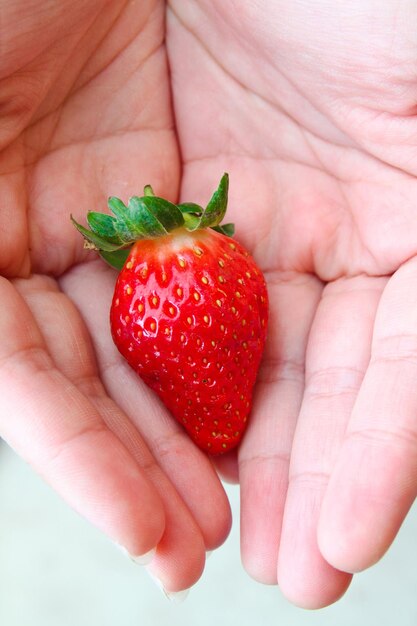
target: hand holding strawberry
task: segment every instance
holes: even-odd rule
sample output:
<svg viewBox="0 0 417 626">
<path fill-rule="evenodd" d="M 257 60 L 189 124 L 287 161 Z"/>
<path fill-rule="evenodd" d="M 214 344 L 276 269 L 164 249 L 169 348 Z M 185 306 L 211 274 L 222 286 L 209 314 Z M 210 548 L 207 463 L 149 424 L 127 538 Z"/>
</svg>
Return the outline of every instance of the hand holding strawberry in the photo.
<svg viewBox="0 0 417 626">
<path fill-rule="evenodd" d="M 0 131 L 2 208 L 0 358 L 2 364 L 0 434 L 81 514 L 137 555 L 159 543 L 153 569 L 170 591 L 193 584 L 201 573 L 205 550 L 218 546 L 226 536 L 230 520 L 227 503 L 212 466 L 113 351 L 106 315 L 115 279 L 103 264 L 86 262 L 77 234 L 68 222 L 68 211 L 97 206 L 113 184 L 120 194 L 136 191 L 138 170 L 167 194 L 199 194 L 206 179 L 229 163 L 236 184 L 240 234 L 268 273 L 271 318 L 268 346 L 252 421 L 236 456 L 219 456 L 217 464 L 235 463 L 241 486 L 242 562 L 254 578 L 270 584 L 278 581 L 282 593 L 293 602 L 314 608 L 336 601 L 350 583 L 349 572 L 368 567 L 387 550 L 415 497 L 415 371 L 417 267 L 414 64 L 415 54 L 408 35 L 416 16 L 415 4 L 398 13 L 396 2 L 381 2 L 377 14 L 373 3 L 315 3 L 315 12 L 305 12 L 305 3 L 269 2 L 258 12 L 251 1 L 239 3 L 239 16 L 233 4 L 218 1 L 122 3 L 61 1 L 46 12 L 20 0 L 5 3 L 0 71 L 3 90 Z M 254 229 L 252 206 L 258 207 Z"/>
<path fill-rule="evenodd" d="M 204 211 L 199 205 L 187 203 L 176 205 L 154 195 L 149 185 L 142 198 L 132 197 L 127 207 L 117 198 L 110 198 L 109 205 L 115 216 L 91 212 L 87 215 L 91 231 L 73 221 L 88 243 L 93 245 L 109 263 L 121 269 L 115 289 L 110 316 L 113 339 L 119 350 L 131 366 L 160 397 L 171 412 L 203 450 L 213 454 L 227 452 L 238 444 L 245 430 L 251 406 L 252 393 L 265 342 L 268 312 L 266 285 L 262 274 L 248 253 L 228 236 L 233 230 L 231 225 L 221 225 L 227 206 L 228 176 L 224 175 L 217 190 Z"/>
</svg>

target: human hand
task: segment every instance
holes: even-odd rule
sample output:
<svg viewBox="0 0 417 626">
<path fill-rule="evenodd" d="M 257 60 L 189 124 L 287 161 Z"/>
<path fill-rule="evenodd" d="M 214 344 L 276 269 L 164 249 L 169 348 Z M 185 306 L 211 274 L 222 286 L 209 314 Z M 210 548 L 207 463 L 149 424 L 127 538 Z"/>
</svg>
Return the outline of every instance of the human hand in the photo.
<svg viewBox="0 0 417 626">
<path fill-rule="evenodd" d="M 201 574 L 206 551 L 222 543 L 230 528 L 230 512 L 225 494 L 209 459 L 194 446 L 151 393 L 121 359 L 111 341 L 107 317 L 116 274 L 83 250 L 80 237 L 69 221 L 70 212 L 81 221 L 87 209 L 102 209 L 109 193 L 128 198 L 151 181 L 159 192 L 175 199 L 178 190 L 180 165 L 173 123 L 164 45 L 164 2 L 150 1 L 140 3 L 85 1 L 42 4 L 11 2 L 2 4 L 2 53 L 0 61 L 0 179 L 2 244 L 0 248 L 0 364 L 0 433 L 75 509 L 137 557 L 158 546 L 157 553 L 149 568 L 169 592 L 189 587 Z"/>
<path fill-rule="evenodd" d="M 230 217 L 236 224 L 237 237 L 252 251 L 268 279 L 271 311 L 269 339 L 250 426 L 238 454 L 222 460 L 219 467 L 241 481 L 242 560 L 250 575 L 264 583 L 277 583 L 292 602 L 313 609 L 334 602 L 348 587 L 352 574 L 374 564 L 389 547 L 416 495 L 417 396 L 415 392 L 417 341 L 417 270 L 415 69 L 416 41 L 410 26 L 416 21 L 417 3 L 372 2 L 326 3 L 170 1 L 168 43 L 177 124 L 184 164 L 182 197 L 203 200 L 218 172 L 227 168 L 231 175 Z"/>
</svg>

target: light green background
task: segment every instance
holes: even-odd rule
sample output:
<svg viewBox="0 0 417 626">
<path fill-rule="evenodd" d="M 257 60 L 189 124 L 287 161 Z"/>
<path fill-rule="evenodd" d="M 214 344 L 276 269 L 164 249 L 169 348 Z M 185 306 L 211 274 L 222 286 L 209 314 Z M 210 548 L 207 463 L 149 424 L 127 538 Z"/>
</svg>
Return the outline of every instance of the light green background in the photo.
<svg viewBox="0 0 417 626">
<path fill-rule="evenodd" d="M 225 544 L 209 558 L 203 577 L 192 590 L 183 604 L 177 605 L 168 601 L 149 578 L 145 570 L 130 561 L 102 535 L 74 513 L 4 443 L 0 447 L 0 626 L 214 626 L 273 626 L 329 626 L 417 626 L 417 507 L 413 508 L 391 550 L 379 564 L 368 571 L 356 576 L 346 595 L 336 605 L 317 611 L 306 611 L 290 605 L 275 587 L 266 587 L 252 581 L 242 569 L 239 556 L 238 518 L 238 488 L 226 486 L 232 505 L 235 522 L 231 535 Z"/>
</svg>

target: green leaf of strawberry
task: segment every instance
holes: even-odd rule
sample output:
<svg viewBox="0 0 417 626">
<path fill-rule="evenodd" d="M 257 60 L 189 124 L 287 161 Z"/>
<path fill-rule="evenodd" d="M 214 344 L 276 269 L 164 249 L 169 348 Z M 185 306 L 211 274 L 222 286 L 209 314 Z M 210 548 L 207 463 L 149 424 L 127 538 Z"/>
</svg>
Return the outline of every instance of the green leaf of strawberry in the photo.
<svg viewBox="0 0 417 626">
<path fill-rule="evenodd" d="M 223 219 L 226 213 L 228 197 L 229 179 L 228 175 L 224 174 L 219 184 L 218 188 L 214 193 L 202 215 L 199 223 L 198 228 L 202 228 L 215 227 L 219 225 Z"/>
<path fill-rule="evenodd" d="M 268 316 L 268 300 L 265 281 L 253 259 L 241 245 L 231 239 L 233 224 L 220 225 L 226 211 L 229 176 L 225 174 L 205 210 L 193 203 L 175 205 L 154 195 L 151 186 L 145 187 L 144 196 L 131 198 L 127 206 L 115 198 L 108 200 L 114 217 L 90 212 L 87 218 L 91 231 L 73 221 L 90 246 L 94 246 L 108 262 L 121 268 L 116 285 L 110 313 L 111 331 L 115 344 L 131 366 L 159 396 L 177 420 L 181 423 L 198 446 L 212 454 L 224 453 L 238 444 L 246 428 L 252 401 L 252 394 L 265 342 Z"/>
</svg>

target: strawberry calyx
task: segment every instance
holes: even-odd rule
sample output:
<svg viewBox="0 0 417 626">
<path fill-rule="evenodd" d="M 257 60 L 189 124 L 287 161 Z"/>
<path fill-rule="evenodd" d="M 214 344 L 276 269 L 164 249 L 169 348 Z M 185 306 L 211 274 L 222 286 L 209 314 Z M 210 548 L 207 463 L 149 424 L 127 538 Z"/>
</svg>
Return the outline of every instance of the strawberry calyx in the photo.
<svg viewBox="0 0 417 626">
<path fill-rule="evenodd" d="M 234 232 L 234 224 L 221 224 L 227 209 L 229 178 L 226 172 L 222 177 L 216 190 L 205 208 L 195 203 L 188 203 L 174 204 L 163 198 L 155 195 L 151 186 L 146 184 L 143 197 L 132 196 L 126 206 L 119 198 L 113 197 L 108 198 L 108 206 L 113 215 L 91 211 L 87 213 L 88 228 L 81 225 L 71 216 L 73 224 L 85 239 L 85 247 L 98 251 L 105 261 L 117 269 L 122 268 L 134 243 L 139 240 L 162 237 L 176 229 L 183 227 L 190 232 L 200 229 L 211 228 L 231 237 Z"/>
</svg>

